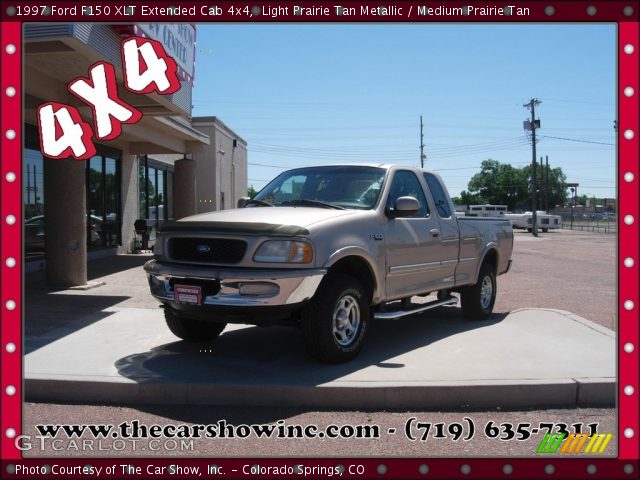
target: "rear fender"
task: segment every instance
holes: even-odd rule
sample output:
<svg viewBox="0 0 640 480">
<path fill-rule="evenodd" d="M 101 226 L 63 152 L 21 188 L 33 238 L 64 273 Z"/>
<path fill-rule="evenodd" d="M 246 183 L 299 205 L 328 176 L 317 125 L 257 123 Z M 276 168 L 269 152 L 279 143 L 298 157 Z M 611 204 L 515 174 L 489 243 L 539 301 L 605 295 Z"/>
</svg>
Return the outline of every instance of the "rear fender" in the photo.
<svg viewBox="0 0 640 480">
<path fill-rule="evenodd" d="M 495 272 L 497 276 L 497 270 L 499 263 L 499 257 L 498 244 L 494 242 L 489 242 L 485 247 L 480 258 L 481 259 L 477 264 L 473 283 L 476 284 L 478 279 L 480 270 L 485 261 L 489 260 L 493 265 L 494 272 Z"/>
</svg>

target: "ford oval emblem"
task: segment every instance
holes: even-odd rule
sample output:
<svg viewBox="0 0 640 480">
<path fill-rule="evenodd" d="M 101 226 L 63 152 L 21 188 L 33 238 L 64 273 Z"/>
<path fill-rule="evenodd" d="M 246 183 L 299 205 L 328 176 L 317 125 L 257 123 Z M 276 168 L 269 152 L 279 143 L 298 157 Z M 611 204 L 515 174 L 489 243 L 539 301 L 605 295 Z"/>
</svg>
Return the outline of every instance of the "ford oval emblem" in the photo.
<svg viewBox="0 0 640 480">
<path fill-rule="evenodd" d="M 197 245 L 196 248 L 197 252 L 203 254 L 210 253 L 211 249 L 210 246 L 203 244 L 199 244 L 201 245 Z"/>
</svg>

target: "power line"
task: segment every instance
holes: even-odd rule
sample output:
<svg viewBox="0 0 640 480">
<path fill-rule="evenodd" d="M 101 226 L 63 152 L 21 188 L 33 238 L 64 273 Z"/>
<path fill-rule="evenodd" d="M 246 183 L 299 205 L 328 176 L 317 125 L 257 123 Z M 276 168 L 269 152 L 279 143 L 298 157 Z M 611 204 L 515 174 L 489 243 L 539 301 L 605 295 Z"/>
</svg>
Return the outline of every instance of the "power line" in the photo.
<svg viewBox="0 0 640 480">
<path fill-rule="evenodd" d="M 599 105 L 612 107 L 615 105 L 611 103 L 595 102 L 594 102 L 579 100 L 568 100 L 564 99 L 546 98 L 546 101 L 552 101 L 566 103 L 582 104 L 591 105 Z"/>
<path fill-rule="evenodd" d="M 615 146 L 615 144 L 609 143 L 600 142 L 584 140 L 567 138 L 561 137 L 559 137 L 544 135 L 541 137 L 546 138 L 557 139 L 561 140 L 578 142 L 583 143 L 598 144 L 600 145 Z"/>
<path fill-rule="evenodd" d="M 328 149 L 287 145 L 282 145 L 255 141 L 250 143 L 251 150 L 268 153 L 273 153 L 309 155 L 318 157 L 327 156 L 379 158 L 404 158 L 414 150 L 410 149 L 398 150 L 392 147 L 391 151 L 381 151 L 377 149 L 372 153 L 371 148 L 357 150 L 361 146 L 344 146 L 337 149 Z M 462 153 L 469 154 L 480 153 L 487 151 L 523 146 L 528 143 L 526 138 L 517 138 L 504 139 L 490 142 L 462 145 L 452 145 L 433 148 L 432 151 L 435 156 L 439 156 Z M 353 149 L 348 151 L 345 149 Z"/>
</svg>

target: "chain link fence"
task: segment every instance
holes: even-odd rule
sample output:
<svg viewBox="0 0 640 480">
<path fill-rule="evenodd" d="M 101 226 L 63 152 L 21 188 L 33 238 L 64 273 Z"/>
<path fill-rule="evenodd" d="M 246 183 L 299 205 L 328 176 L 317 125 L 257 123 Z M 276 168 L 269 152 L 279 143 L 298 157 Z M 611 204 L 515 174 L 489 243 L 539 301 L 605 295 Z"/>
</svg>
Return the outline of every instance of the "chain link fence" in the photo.
<svg viewBox="0 0 640 480">
<path fill-rule="evenodd" d="M 612 215 L 596 214 L 574 214 L 572 220 L 571 214 L 561 213 L 562 220 L 561 227 L 563 229 L 578 231 L 582 231 L 598 233 L 617 233 L 617 221 L 616 217 Z"/>
</svg>

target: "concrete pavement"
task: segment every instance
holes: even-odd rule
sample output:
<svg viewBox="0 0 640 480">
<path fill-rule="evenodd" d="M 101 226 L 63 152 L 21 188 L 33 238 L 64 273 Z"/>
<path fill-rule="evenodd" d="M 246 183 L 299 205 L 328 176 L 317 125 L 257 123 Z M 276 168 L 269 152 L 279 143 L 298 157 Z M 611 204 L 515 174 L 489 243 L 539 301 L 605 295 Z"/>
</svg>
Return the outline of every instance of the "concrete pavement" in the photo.
<svg viewBox="0 0 640 480">
<path fill-rule="evenodd" d="M 115 404 L 199 404 L 299 406 L 324 408 L 425 409 L 523 408 L 549 406 L 615 406 L 616 344 L 614 332 L 563 310 L 521 309 L 479 323 L 463 320 L 459 307 L 445 307 L 417 316 L 391 321 L 376 321 L 368 335 L 365 349 L 357 359 L 344 365 L 322 365 L 309 358 L 304 349 L 300 332 L 293 328 L 229 326 L 216 341 L 195 345 L 179 341 L 166 329 L 161 309 L 123 306 L 128 285 L 120 284 L 121 295 L 114 295 L 112 282 L 109 296 L 116 305 L 98 302 L 92 312 L 88 303 L 76 313 L 69 309 L 68 321 L 25 338 L 25 400 Z M 46 322 L 44 309 L 32 309 L 27 322 Z M 89 298 L 100 298 L 100 287 L 88 292 Z"/>
</svg>

